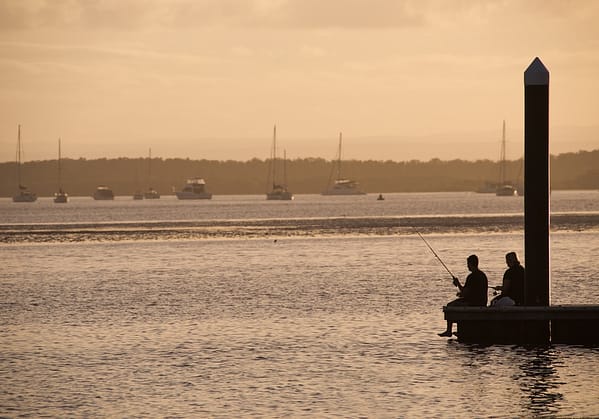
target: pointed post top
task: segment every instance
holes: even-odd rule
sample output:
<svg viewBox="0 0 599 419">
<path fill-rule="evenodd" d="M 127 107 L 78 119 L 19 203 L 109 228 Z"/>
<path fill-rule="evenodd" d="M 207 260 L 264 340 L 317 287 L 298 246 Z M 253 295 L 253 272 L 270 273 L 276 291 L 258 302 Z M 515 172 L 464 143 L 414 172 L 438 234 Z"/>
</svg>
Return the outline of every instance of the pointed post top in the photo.
<svg viewBox="0 0 599 419">
<path fill-rule="evenodd" d="M 534 85 L 549 85 L 549 72 L 547 69 L 537 56 L 525 71 L 524 74 L 524 82 L 525 86 Z"/>
</svg>

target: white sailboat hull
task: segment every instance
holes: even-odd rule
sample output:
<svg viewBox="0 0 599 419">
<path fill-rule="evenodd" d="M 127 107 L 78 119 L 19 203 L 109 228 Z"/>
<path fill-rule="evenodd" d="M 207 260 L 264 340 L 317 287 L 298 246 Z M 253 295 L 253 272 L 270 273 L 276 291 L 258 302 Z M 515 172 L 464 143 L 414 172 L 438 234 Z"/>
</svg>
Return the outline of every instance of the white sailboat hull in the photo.
<svg viewBox="0 0 599 419">
<path fill-rule="evenodd" d="M 292 193 L 288 191 L 283 191 L 285 192 L 275 192 L 267 193 L 267 200 L 293 200 L 294 198 Z"/>
</svg>

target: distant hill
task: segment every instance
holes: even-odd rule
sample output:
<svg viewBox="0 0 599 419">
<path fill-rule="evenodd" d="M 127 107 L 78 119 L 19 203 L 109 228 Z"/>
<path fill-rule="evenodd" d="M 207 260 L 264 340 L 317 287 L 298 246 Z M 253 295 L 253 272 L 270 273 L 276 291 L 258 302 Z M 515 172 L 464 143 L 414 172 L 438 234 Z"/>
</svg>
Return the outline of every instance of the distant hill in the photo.
<svg viewBox="0 0 599 419">
<path fill-rule="evenodd" d="M 261 194 L 267 191 L 268 160 L 253 159 L 248 161 L 226 161 L 152 158 L 150 179 L 148 179 L 148 159 L 138 158 L 98 159 L 90 160 L 80 159 L 62 159 L 62 182 L 65 190 L 72 196 L 91 196 L 98 184 L 109 185 L 117 195 L 132 195 L 136 189 L 146 190 L 150 185 L 164 195 L 171 194 L 173 189 L 180 189 L 187 178 L 198 176 L 206 180 L 209 190 L 215 194 Z M 450 191 L 475 191 L 488 182 L 497 182 L 499 174 L 499 163 L 491 160 L 480 160 L 474 161 L 433 159 L 425 162 L 417 160 L 398 162 L 394 161 L 352 160 L 342 162 L 342 174 L 359 182 L 362 189 L 370 193 Z M 599 150 L 560 154 L 551 158 L 551 189 L 599 189 Z M 288 188 L 295 194 L 308 193 L 319 193 L 326 188 L 333 166 L 332 162 L 319 158 L 306 158 L 287 161 Z M 58 188 L 57 160 L 29 161 L 22 166 L 22 183 L 41 196 L 51 196 Z M 16 192 L 16 167 L 14 162 L 0 164 L 0 196 L 8 197 Z M 507 161 L 507 172 L 514 183 L 522 183 L 523 165 L 521 160 Z"/>
</svg>

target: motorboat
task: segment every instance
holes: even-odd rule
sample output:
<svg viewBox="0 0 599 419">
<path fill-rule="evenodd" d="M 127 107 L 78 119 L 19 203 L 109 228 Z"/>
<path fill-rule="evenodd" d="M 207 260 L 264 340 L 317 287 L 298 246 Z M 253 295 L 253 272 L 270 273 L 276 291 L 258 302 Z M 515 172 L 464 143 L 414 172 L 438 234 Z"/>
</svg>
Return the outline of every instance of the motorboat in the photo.
<svg viewBox="0 0 599 419">
<path fill-rule="evenodd" d="M 206 183 L 204 179 L 197 177 L 187 179 L 185 184 L 182 190 L 176 192 L 177 198 L 181 200 L 208 199 L 212 199 L 212 193 L 208 192 L 206 188 Z"/>
<path fill-rule="evenodd" d="M 17 194 L 13 195 L 13 202 L 19 202 L 17 203 L 28 202 L 35 202 L 37 199 L 37 195 L 34 193 L 27 190 L 20 190 Z M 22 186 L 19 187 L 22 188 Z"/>
<path fill-rule="evenodd" d="M 94 200 L 114 200 L 114 194 L 112 190 L 107 186 L 103 185 L 99 185 L 93 195 Z"/>
</svg>

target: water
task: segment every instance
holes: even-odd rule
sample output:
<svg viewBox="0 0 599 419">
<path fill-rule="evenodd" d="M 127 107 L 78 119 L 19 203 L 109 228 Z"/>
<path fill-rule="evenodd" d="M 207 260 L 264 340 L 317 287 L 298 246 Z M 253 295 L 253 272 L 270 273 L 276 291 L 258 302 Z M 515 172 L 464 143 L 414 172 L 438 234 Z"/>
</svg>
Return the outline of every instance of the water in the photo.
<svg viewBox="0 0 599 419">
<path fill-rule="evenodd" d="M 455 295 L 450 278 L 412 229 L 389 231 L 391 221 L 441 219 L 427 224 L 426 236 L 453 272 L 462 278 L 466 275 L 465 257 L 476 252 L 492 284 L 499 284 L 504 267 L 503 254 L 514 249 L 523 257 L 522 231 L 515 222 L 494 230 L 493 223 L 518 218 L 523 200 L 472 194 L 389 194 L 383 203 L 366 198 L 297 197 L 293 203 L 271 203 L 260 197 L 221 197 L 211 202 L 186 203 L 165 199 L 160 202 L 123 200 L 99 203 L 82 197 L 63 207 L 42 201 L 29 207 L 0 201 L 0 261 L 2 265 L 0 311 L 0 416 L 13 417 L 282 417 L 456 417 L 599 416 L 599 348 L 568 345 L 534 347 L 465 345 L 435 335 L 445 327 L 441 307 Z M 596 223 L 597 197 L 591 191 L 553 194 L 552 210 L 568 215 L 579 214 L 583 221 L 568 221 L 552 233 L 552 303 L 599 303 L 599 230 Z M 155 230 L 153 234 L 97 234 L 104 230 Z M 480 221 L 480 226 L 462 228 L 462 216 Z M 217 234 L 188 235 L 189 230 L 217 229 Z M 229 235 L 240 224 L 256 233 Z M 350 219 L 341 229 L 331 230 L 339 220 Z M 385 219 L 383 229 L 363 227 L 377 224 Z M 445 222 L 456 225 L 448 230 L 440 228 Z M 64 234 L 64 229 L 77 229 L 77 234 Z"/>
</svg>

